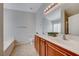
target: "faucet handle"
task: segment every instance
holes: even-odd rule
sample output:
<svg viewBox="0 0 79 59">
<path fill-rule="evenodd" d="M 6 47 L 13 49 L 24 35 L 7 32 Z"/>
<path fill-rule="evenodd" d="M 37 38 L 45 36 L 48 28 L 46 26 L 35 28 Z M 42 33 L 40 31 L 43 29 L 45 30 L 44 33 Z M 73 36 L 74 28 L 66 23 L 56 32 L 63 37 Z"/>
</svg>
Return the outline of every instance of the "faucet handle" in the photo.
<svg viewBox="0 0 79 59">
<path fill-rule="evenodd" d="M 65 40 L 67 40 L 66 37 L 65 33 L 63 36 L 64 41 Z"/>
</svg>

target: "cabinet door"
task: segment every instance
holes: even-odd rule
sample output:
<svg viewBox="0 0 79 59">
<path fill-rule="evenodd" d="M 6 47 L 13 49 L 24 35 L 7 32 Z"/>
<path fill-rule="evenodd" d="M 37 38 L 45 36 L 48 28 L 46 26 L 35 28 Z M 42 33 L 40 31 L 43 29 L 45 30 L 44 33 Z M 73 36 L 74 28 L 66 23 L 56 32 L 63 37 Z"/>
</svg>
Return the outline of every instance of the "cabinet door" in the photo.
<svg viewBox="0 0 79 59">
<path fill-rule="evenodd" d="M 55 47 L 51 46 L 49 42 L 46 42 L 46 55 L 49 56 L 64 56 L 66 55 L 57 49 Z"/>
<path fill-rule="evenodd" d="M 39 48 L 40 38 L 37 36 L 35 36 L 35 47 L 37 52 L 40 53 L 39 51 L 40 49 L 39 50 L 40 46 Z"/>
<path fill-rule="evenodd" d="M 37 36 L 35 34 L 34 45 L 34 46 L 37 51 L 36 47 L 37 49 L 37 45 L 36 42 Z"/>
<path fill-rule="evenodd" d="M 45 40 L 41 38 L 40 41 L 40 54 L 41 56 L 45 56 L 45 48 L 46 50 L 45 45 Z"/>
<path fill-rule="evenodd" d="M 34 45 L 37 52 L 37 36 L 35 35 Z"/>
</svg>

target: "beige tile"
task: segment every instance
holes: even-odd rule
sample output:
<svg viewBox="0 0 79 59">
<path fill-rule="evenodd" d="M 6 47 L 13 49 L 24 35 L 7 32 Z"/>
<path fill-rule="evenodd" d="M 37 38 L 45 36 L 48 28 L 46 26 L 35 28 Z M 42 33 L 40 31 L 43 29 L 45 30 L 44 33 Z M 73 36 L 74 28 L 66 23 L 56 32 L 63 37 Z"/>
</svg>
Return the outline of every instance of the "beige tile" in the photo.
<svg viewBox="0 0 79 59">
<path fill-rule="evenodd" d="M 32 43 L 27 44 L 17 45 L 13 51 L 11 55 L 12 56 L 38 56 L 38 53 L 37 55 L 36 51 L 34 47 L 34 44 Z"/>
</svg>

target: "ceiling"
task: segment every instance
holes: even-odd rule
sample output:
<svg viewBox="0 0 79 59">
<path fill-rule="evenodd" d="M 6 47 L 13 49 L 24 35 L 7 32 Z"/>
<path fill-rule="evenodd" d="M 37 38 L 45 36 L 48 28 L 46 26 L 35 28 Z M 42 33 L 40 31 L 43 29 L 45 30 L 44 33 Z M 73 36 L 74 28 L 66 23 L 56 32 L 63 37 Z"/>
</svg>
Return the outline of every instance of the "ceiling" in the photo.
<svg viewBox="0 0 79 59">
<path fill-rule="evenodd" d="M 22 11 L 31 12 L 35 12 L 39 9 L 42 4 L 43 3 L 5 3 L 4 6 L 5 9 L 9 9 Z"/>
<path fill-rule="evenodd" d="M 40 7 L 41 5 L 42 7 L 43 3 L 5 3 L 4 6 L 5 9 L 9 9 L 22 11 L 29 12 L 37 12 L 37 11 Z M 65 10 L 68 15 L 69 16 L 79 13 L 79 9 L 78 6 L 79 8 L 79 3 L 66 3 L 62 4 L 63 8 L 65 8 Z"/>
<path fill-rule="evenodd" d="M 62 5 L 66 12 L 68 16 L 73 16 L 71 15 L 78 14 L 79 12 L 79 3 L 66 3 Z"/>
</svg>

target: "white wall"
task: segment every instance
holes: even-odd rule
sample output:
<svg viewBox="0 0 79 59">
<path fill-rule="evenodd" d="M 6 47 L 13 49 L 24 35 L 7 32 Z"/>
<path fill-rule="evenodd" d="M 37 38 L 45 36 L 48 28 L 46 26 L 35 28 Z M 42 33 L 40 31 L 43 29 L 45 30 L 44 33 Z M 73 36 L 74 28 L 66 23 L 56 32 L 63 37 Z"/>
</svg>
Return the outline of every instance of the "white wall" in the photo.
<svg viewBox="0 0 79 59">
<path fill-rule="evenodd" d="M 42 32 L 42 19 L 43 21 L 41 14 L 40 16 L 37 12 L 36 17 L 36 32 L 40 34 L 42 34 L 43 30 Z"/>
<path fill-rule="evenodd" d="M 79 14 L 78 14 L 71 16 L 68 18 L 69 22 L 69 32 L 70 34 L 79 35 Z"/>
<path fill-rule="evenodd" d="M 53 31 L 52 26 L 52 21 L 48 20 L 49 19 L 44 19 L 43 22 L 43 31 L 46 35 L 48 31 L 49 32 L 52 32 Z"/>
<path fill-rule="evenodd" d="M 44 14 L 43 14 L 45 7 L 49 4 L 43 4 L 36 13 L 36 32 L 40 33 L 38 34 L 43 34 L 45 32 L 44 29 L 44 24 L 46 20 Z"/>
<path fill-rule="evenodd" d="M 35 33 L 35 14 L 26 12 L 14 11 L 13 10 L 15 17 L 14 15 L 15 28 L 15 34 L 16 40 L 20 42 L 20 41 L 23 42 L 21 41 L 26 42 L 27 42 L 31 41 Z"/>
<path fill-rule="evenodd" d="M 10 10 L 4 9 L 4 43 L 9 40 L 13 40 L 14 38 L 14 25 L 13 18 L 13 14 Z"/>
<path fill-rule="evenodd" d="M 0 55 L 3 55 L 3 5 L 4 4 L 0 3 Z"/>
<path fill-rule="evenodd" d="M 4 19 L 5 17 L 5 22 L 4 26 L 5 24 L 4 29 L 5 27 L 4 32 L 5 30 L 4 35 L 4 40 L 6 41 L 10 40 L 14 38 L 17 38 L 15 39 L 19 42 L 27 42 L 31 41 L 34 36 L 35 32 L 42 33 L 43 31 L 43 21 L 42 23 L 43 19 L 43 14 L 42 13 L 44 8 L 42 7 L 35 13 L 37 14 L 26 12 L 13 10 L 9 9 L 5 10 L 4 15 L 5 15 Z"/>
<path fill-rule="evenodd" d="M 11 10 L 7 9 L 6 11 L 5 9 L 5 29 L 6 27 L 5 32 L 5 40 L 9 40 L 10 39 L 11 40 L 13 38 L 17 38 L 15 39 L 19 42 L 25 42 L 26 43 L 33 40 L 31 39 L 34 37 L 35 31 L 35 14 L 26 12 L 19 11 Z"/>
</svg>

